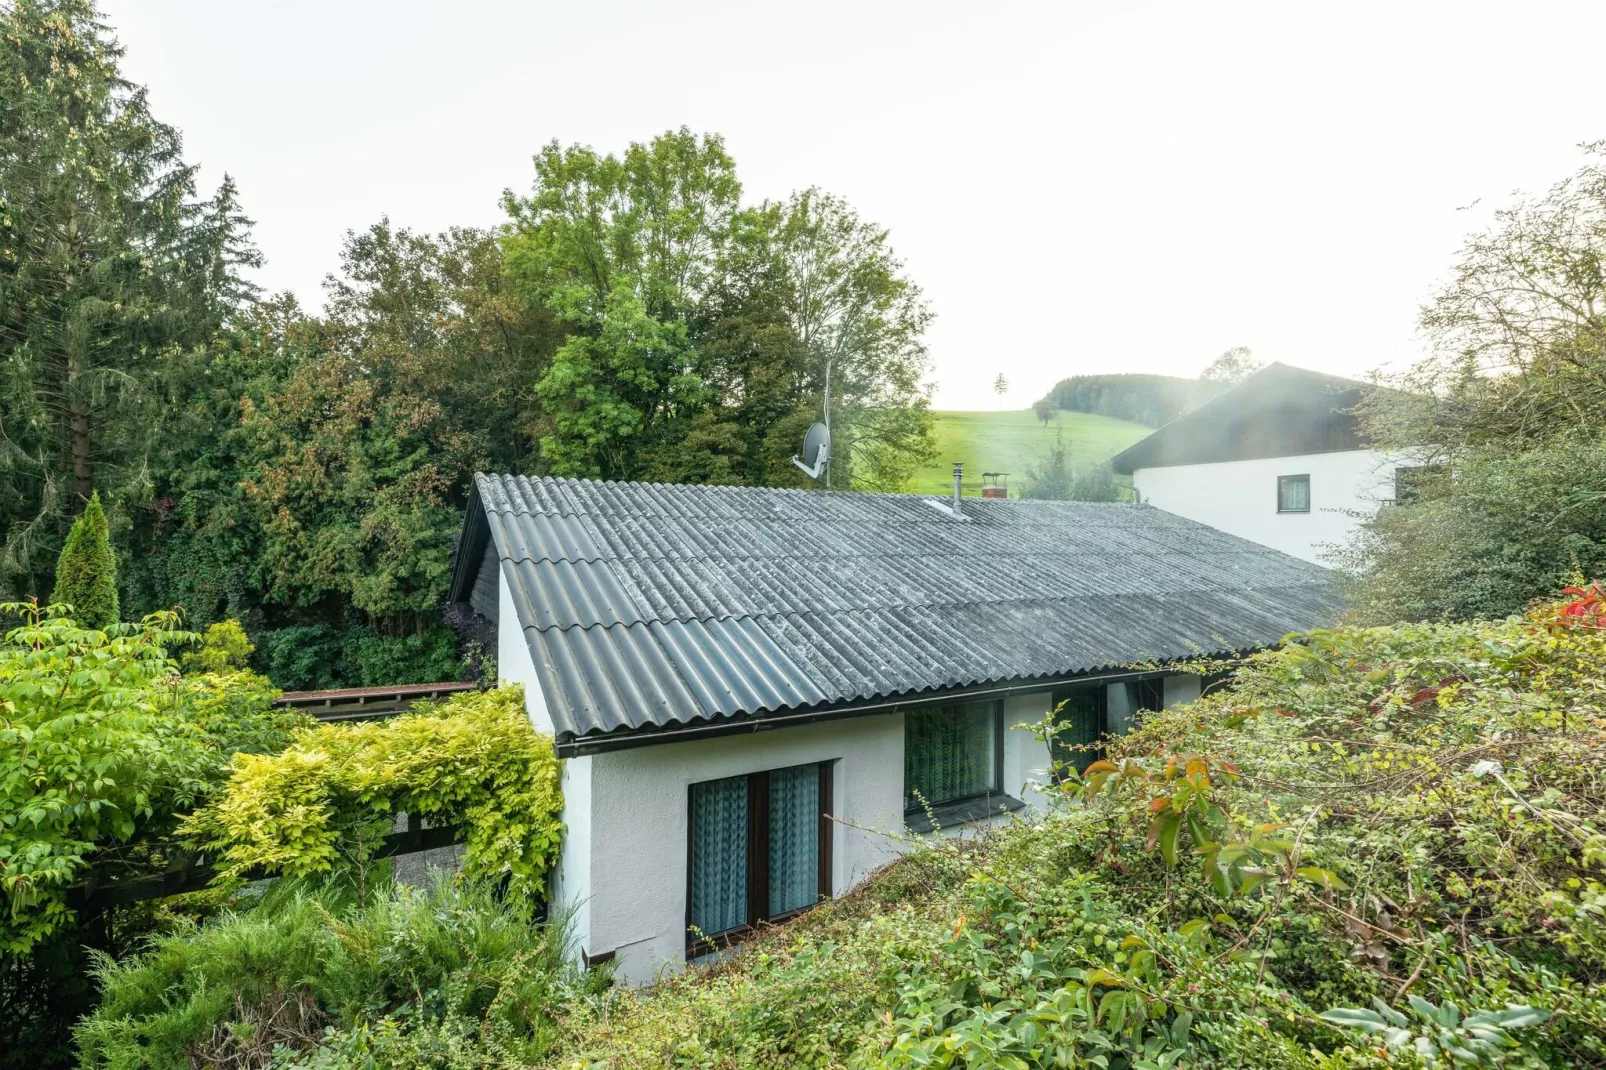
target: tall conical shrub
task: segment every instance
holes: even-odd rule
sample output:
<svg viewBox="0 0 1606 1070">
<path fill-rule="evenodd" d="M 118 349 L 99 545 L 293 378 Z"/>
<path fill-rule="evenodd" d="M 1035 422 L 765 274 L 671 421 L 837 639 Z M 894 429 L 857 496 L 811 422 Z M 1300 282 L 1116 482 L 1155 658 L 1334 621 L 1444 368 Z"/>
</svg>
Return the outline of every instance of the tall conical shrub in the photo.
<svg viewBox="0 0 1606 1070">
<path fill-rule="evenodd" d="M 102 629 L 120 621 L 115 559 L 109 540 L 107 521 L 97 493 L 92 492 L 89 502 L 74 524 L 57 562 L 55 587 L 51 599 L 52 604 L 67 603 L 73 607 L 73 619 L 83 626 Z"/>
</svg>

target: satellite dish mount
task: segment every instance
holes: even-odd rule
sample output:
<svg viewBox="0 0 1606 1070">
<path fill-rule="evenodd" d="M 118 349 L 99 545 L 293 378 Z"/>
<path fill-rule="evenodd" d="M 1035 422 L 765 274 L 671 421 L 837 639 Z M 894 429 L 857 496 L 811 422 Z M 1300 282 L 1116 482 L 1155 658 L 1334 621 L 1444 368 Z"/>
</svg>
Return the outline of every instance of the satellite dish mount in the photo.
<svg viewBox="0 0 1606 1070">
<path fill-rule="evenodd" d="M 801 458 L 795 454 L 792 459 L 793 464 L 812 478 L 818 479 L 828 468 L 830 460 L 830 431 L 826 424 L 817 421 L 809 429 L 805 437 Z"/>
</svg>

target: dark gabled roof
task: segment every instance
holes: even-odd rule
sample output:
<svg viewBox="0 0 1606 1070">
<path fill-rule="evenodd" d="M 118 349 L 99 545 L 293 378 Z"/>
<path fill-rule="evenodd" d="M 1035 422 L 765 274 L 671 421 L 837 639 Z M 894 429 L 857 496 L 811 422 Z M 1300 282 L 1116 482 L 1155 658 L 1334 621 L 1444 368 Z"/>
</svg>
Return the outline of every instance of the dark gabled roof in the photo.
<svg viewBox="0 0 1606 1070">
<path fill-rule="evenodd" d="M 1310 454 L 1363 448 L 1364 443 L 1352 410 L 1370 386 L 1366 383 L 1274 362 L 1223 393 L 1182 415 L 1112 458 L 1113 470 L 1128 475 L 1141 468 Z"/>
<path fill-rule="evenodd" d="M 1058 678 L 1145 661 L 1256 648 L 1327 621 L 1337 608 L 1326 570 L 1156 509 L 1122 504 L 965 499 L 963 522 L 939 511 L 921 496 L 733 487 L 639 484 L 478 474 L 453 581 L 453 601 L 467 599 L 490 538 L 519 617 L 498 626 L 523 628 L 560 745 L 621 733 L 722 722 L 1000 682 Z"/>
</svg>

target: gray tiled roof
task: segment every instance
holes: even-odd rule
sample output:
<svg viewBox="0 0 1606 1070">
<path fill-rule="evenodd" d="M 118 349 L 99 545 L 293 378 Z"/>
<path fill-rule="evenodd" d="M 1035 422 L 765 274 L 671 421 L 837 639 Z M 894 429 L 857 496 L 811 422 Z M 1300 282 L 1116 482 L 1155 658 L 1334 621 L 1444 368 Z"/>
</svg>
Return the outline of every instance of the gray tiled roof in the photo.
<svg viewBox="0 0 1606 1070">
<path fill-rule="evenodd" d="M 1062 677 L 1137 662 L 1259 647 L 1326 621 L 1337 607 L 1324 569 L 1155 509 L 1120 504 L 965 500 L 966 522 L 942 514 L 918 496 L 731 487 L 631 484 L 479 474 L 467 525 L 487 524 L 519 619 L 498 626 L 523 628 L 560 743 L 645 728 L 695 724 L 996 682 Z M 460 570 L 456 590 L 474 582 Z"/>
</svg>

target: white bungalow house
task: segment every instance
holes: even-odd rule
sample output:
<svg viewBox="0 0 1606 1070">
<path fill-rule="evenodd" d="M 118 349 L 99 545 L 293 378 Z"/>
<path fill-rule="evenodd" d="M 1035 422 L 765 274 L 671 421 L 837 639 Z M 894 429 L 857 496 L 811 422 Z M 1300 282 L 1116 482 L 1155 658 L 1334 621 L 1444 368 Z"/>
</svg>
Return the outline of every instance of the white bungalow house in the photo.
<svg viewBox="0 0 1606 1070">
<path fill-rule="evenodd" d="M 1159 510 L 1120 504 L 964 500 L 960 515 L 919 496 L 726 487 L 655 485 L 479 475 L 465 521 L 450 597 L 494 630 L 500 677 L 524 684 L 528 714 L 564 757 L 565 841 L 552 883 L 553 902 L 571 911 L 580 952 L 589 963 L 613 959 L 622 978 L 638 983 L 851 888 L 902 849 L 890 831 L 970 828 L 1033 805 L 1051 763 L 1048 749 L 1024 728 L 1058 706 L 1080 740 L 1123 729 L 1142 711 L 1197 696 L 1196 677 L 1129 666 L 1260 647 L 1324 621 L 1336 609 L 1324 569 Z"/>
<path fill-rule="evenodd" d="M 1371 385 L 1275 362 L 1113 457 L 1114 470 L 1132 476 L 1134 489 L 1142 502 L 1312 562 L 1322 562 L 1327 547 L 1341 544 L 1383 504 L 1409 497 L 1412 480 L 1426 469 L 1410 457 L 1373 449 L 1365 441 L 1352 411 Z"/>
</svg>

